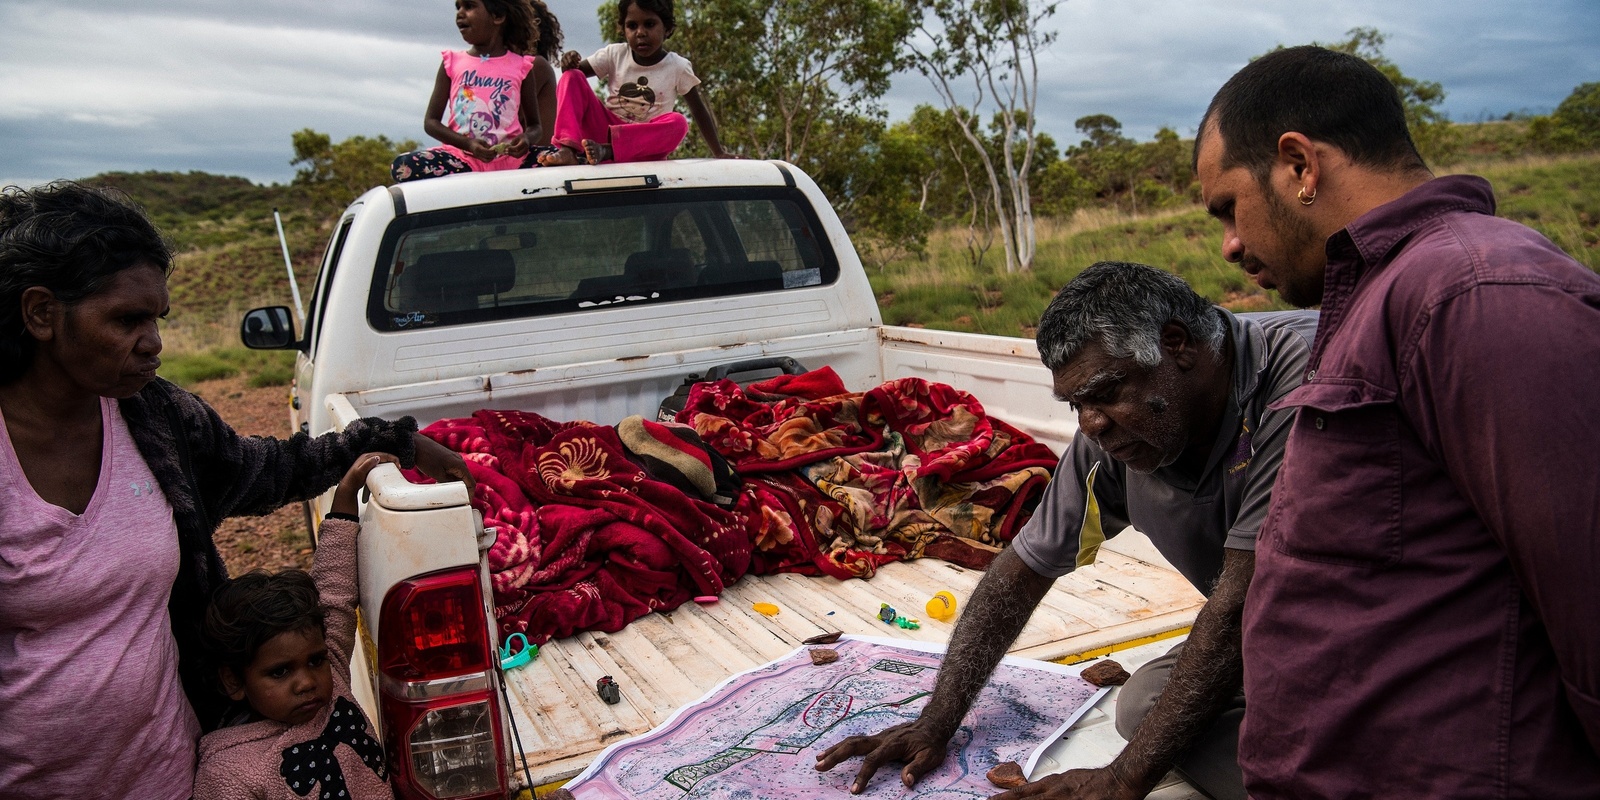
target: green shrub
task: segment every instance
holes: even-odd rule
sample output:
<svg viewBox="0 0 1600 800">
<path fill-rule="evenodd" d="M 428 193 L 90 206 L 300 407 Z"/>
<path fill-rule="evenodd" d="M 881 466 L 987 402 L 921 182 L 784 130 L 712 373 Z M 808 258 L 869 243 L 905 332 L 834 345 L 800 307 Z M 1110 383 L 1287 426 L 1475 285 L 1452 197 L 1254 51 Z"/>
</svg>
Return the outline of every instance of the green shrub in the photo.
<svg viewBox="0 0 1600 800">
<path fill-rule="evenodd" d="M 286 385 L 293 380 L 294 356 L 293 351 L 258 351 L 240 347 L 227 347 L 193 354 L 175 355 L 164 359 L 160 372 L 161 376 L 181 386 L 189 387 L 199 382 L 231 377 L 241 374 L 245 375 L 247 384 L 255 388 L 267 386 Z"/>
<path fill-rule="evenodd" d="M 164 360 L 159 372 L 160 376 L 180 386 L 190 387 L 199 382 L 230 377 L 238 373 L 238 366 L 231 364 L 211 353 L 201 353 L 189 355 L 175 356 Z"/>
<path fill-rule="evenodd" d="M 286 386 L 292 382 L 294 375 L 293 362 L 292 360 L 281 364 L 270 364 L 253 373 L 247 381 L 248 385 L 253 388 L 260 388 L 270 386 Z"/>
</svg>

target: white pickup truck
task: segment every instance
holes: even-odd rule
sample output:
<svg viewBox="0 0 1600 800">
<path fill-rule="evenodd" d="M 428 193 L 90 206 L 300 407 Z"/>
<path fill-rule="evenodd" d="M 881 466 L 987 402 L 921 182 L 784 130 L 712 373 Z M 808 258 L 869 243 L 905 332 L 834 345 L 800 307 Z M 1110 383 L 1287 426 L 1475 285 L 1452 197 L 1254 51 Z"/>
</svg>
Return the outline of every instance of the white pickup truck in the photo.
<svg viewBox="0 0 1600 800">
<path fill-rule="evenodd" d="M 974 394 L 988 411 L 1060 451 L 1076 430 L 1070 409 L 1052 399 L 1050 377 L 1030 340 L 884 326 L 864 270 L 844 227 L 814 182 L 790 164 L 758 161 L 674 161 L 462 175 L 370 190 L 343 212 L 326 251 L 305 321 L 297 330 L 286 307 L 258 309 L 247 315 L 242 334 L 251 347 L 299 349 L 291 422 L 300 430 L 323 433 L 363 416 L 415 416 L 421 425 L 487 408 L 531 410 L 552 419 L 614 424 L 635 413 L 648 416 L 688 378 L 731 363 L 790 358 L 809 368 L 831 366 L 853 391 L 909 375 L 948 384 Z M 527 667 L 499 672 L 485 561 L 486 536 L 462 484 L 413 485 L 389 465 L 372 472 L 360 540 L 361 628 L 352 680 L 390 749 L 398 795 L 408 798 L 488 798 L 556 787 L 615 741 L 645 732 L 728 676 L 789 652 L 803 639 L 829 630 L 947 642 L 953 624 L 928 620 L 916 631 L 883 625 L 875 616 L 881 602 L 917 610 L 940 589 L 966 599 L 981 575 L 934 558 L 889 565 L 868 581 L 782 574 L 744 577 L 713 604 L 648 615 L 613 634 L 587 633 L 550 642 Z M 1013 654 L 1044 659 L 1080 659 L 1185 632 L 1202 599 L 1137 533 L 1129 532 L 1102 549 L 1097 563 L 1059 581 L 1014 647 Z M 1055 766 L 1105 763 L 1122 743 L 1102 714 L 1090 714 L 1078 749 Z M 614 706 L 597 697 L 596 680 L 613 675 L 623 698 Z M 783 610 L 773 618 L 751 611 L 752 602 L 773 602 Z"/>
</svg>

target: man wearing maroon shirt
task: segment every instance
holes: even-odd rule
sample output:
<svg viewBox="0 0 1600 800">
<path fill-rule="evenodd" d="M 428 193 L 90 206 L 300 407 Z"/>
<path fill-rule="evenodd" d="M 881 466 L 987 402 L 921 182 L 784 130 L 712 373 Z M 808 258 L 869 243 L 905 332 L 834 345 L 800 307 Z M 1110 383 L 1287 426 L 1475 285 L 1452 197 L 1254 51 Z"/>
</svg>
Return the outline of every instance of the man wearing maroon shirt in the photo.
<svg viewBox="0 0 1600 800">
<path fill-rule="evenodd" d="M 1298 410 L 1257 550 L 1256 571 L 1244 611 L 1245 717 L 1239 748 L 1247 787 L 1254 798 L 1600 798 L 1600 521 L 1600 421 L 1600 278 L 1525 226 L 1496 217 L 1489 183 L 1472 176 L 1433 177 L 1413 148 L 1393 85 L 1360 58 L 1304 46 L 1263 56 L 1232 77 L 1210 104 L 1196 141 L 1196 165 L 1206 205 L 1224 226 L 1223 255 L 1293 304 L 1323 308 L 1304 384 L 1275 405 Z"/>
</svg>

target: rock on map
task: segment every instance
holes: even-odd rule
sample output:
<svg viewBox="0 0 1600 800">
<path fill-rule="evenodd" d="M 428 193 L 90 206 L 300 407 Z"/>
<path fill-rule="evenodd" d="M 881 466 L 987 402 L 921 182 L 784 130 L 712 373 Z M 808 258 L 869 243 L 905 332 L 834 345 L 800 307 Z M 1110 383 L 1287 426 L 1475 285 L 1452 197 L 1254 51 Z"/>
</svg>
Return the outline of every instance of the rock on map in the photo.
<svg viewBox="0 0 1600 800">
<path fill-rule="evenodd" d="M 897 723 L 915 719 L 933 691 L 943 649 L 910 642 L 847 637 L 830 647 L 840 654 L 837 662 L 817 666 L 804 647 L 784 658 L 734 676 L 645 735 L 613 745 L 566 787 L 578 800 L 717 798 L 843 798 L 860 765 L 857 759 L 824 774 L 814 769 L 816 754 L 848 736 L 875 733 Z M 899 765 L 882 768 L 861 797 L 990 798 L 999 791 L 985 779 L 985 773 L 1000 762 L 1017 761 L 1030 775 L 1035 754 L 1051 743 L 1106 692 L 1080 679 L 1075 668 L 1008 657 L 1002 663 L 953 740 L 947 761 L 908 792 L 898 780 Z"/>
</svg>

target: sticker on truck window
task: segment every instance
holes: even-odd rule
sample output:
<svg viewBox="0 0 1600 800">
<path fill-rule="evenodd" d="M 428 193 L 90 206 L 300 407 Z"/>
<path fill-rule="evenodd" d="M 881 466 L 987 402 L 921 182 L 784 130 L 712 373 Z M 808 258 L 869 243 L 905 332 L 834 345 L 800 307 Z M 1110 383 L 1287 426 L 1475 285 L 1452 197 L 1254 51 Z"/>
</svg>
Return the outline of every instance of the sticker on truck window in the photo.
<svg viewBox="0 0 1600 800">
<path fill-rule="evenodd" d="M 396 328 L 402 329 L 420 327 L 431 325 L 437 323 L 437 318 L 432 315 L 418 311 L 396 315 L 393 321 Z"/>
<path fill-rule="evenodd" d="M 821 285 L 822 281 L 821 269 L 803 269 L 783 272 L 783 285 L 785 289 L 807 286 Z"/>
<path fill-rule="evenodd" d="M 585 300 L 578 303 L 578 308 L 587 308 L 611 305 L 620 303 L 659 299 L 661 295 L 659 292 L 652 292 L 648 297 L 640 295 L 634 295 L 626 296 L 618 295 L 611 299 L 601 300 Z"/>
</svg>

